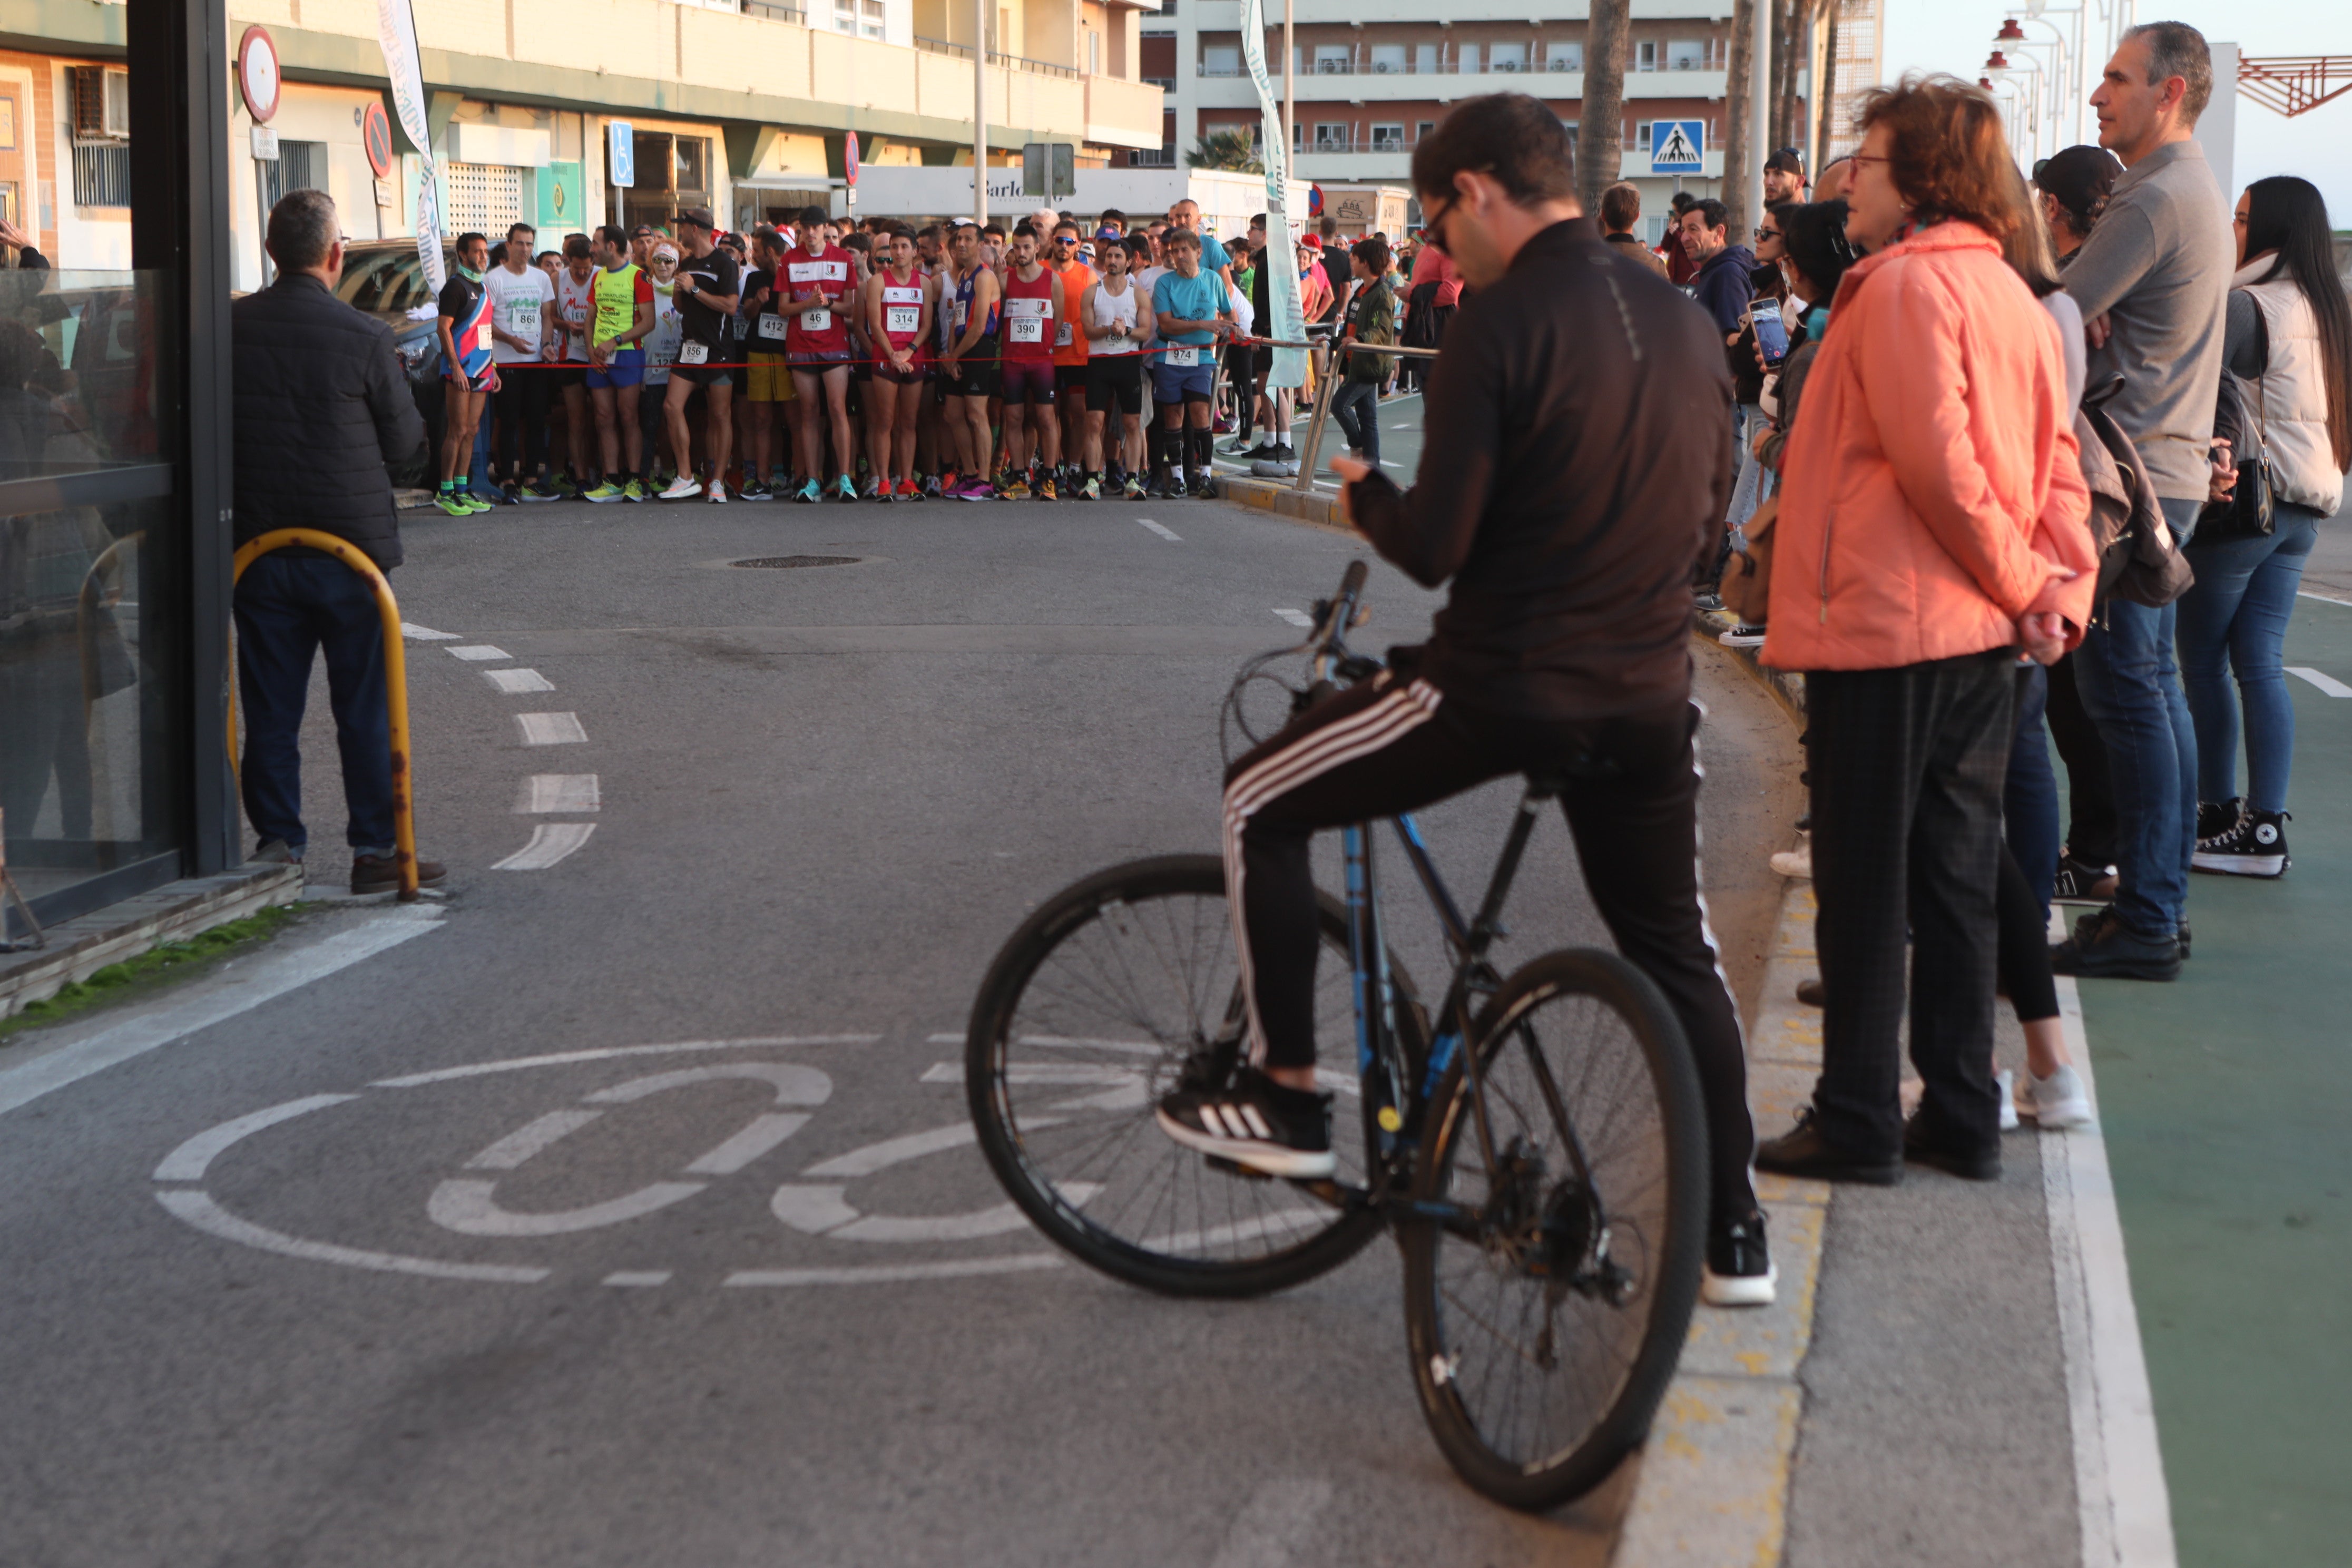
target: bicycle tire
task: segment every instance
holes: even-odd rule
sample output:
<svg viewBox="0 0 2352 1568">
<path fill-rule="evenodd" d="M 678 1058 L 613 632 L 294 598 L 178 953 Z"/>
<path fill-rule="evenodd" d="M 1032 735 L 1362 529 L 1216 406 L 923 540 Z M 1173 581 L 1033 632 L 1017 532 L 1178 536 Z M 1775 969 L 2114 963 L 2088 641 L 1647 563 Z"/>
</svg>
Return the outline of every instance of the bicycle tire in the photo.
<svg viewBox="0 0 2352 1568">
<path fill-rule="evenodd" d="M 1582 1013 L 1614 1043 L 1586 1053 L 1580 1087 L 1604 1076 L 1645 1085 L 1655 1108 L 1654 1146 L 1621 1175 L 1613 1155 L 1620 1143 L 1638 1157 L 1652 1130 L 1620 1134 L 1599 1113 L 1579 1114 L 1600 1096 L 1553 1084 L 1591 1160 L 1613 1262 L 1639 1277 L 1633 1300 L 1620 1305 L 1559 1286 L 1512 1259 L 1497 1226 L 1473 1242 L 1437 1221 L 1416 1219 L 1402 1226 L 1408 1341 L 1417 1391 L 1434 1438 L 1453 1467 L 1474 1489 L 1506 1505 L 1534 1511 L 1555 1507 L 1591 1491 L 1644 1439 L 1683 1350 L 1703 1270 L 1708 1152 L 1702 1090 L 1682 1028 L 1656 984 L 1615 952 L 1571 949 L 1541 955 L 1508 977 L 1472 1026 L 1487 1081 L 1488 1114 L 1498 1148 L 1517 1109 L 1512 1099 L 1513 1043 L 1526 1058 L 1550 1055 L 1533 1021 L 1556 1001 L 1570 1005 L 1546 1030 L 1557 1037 Z M 1473 1182 L 1496 1214 L 1472 1113 L 1472 1086 L 1457 1054 L 1433 1100 L 1415 1199 L 1468 1203 Z M 1489 1399 L 1496 1366 L 1524 1380 L 1519 1363 L 1542 1366 L 1559 1349 L 1559 1313 L 1570 1302 L 1580 1303 L 1565 1339 L 1579 1361 L 1592 1342 L 1618 1362 L 1580 1389 L 1542 1389 L 1531 1413 L 1508 1384 L 1506 1399 Z M 1484 1279 L 1538 1288 L 1546 1300 L 1541 1327 L 1533 1329 L 1524 1306 L 1515 1326 L 1499 1305 L 1481 1310 L 1467 1299 Z M 1582 1185 L 1566 1170 L 1530 1212 L 1577 1213 Z M 1494 1428 L 1534 1419 L 1535 1436 L 1528 1442 L 1504 1442 Z M 1555 1404 L 1572 1406 L 1557 1428 L 1547 1427 Z M 1539 1190 L 1532 1177 L 1517 1194 L 1524 1201 Z M 1639 1195 L 1616 1204 L 1606 1189 Z M 1523 1076 L 1541 1089 L 1531 1064 Z"/>
<path fill-rule="evenodd" d="M 1151 1121 L 1152 1109 L 1192 1056 L 1210 1045 L 1198 1023 L 1184 1036 L 1156 1026 L 1141 1005 L 1122 1022 L 1143 1037 L 1131 1041 L 1037 1032 L 1036 1023 L 1059 1024 L 1051 1008 L 1034 1005 L 1046 967 L 1077 946 L 1119 910 L 1139 930 L 1162 918 L 1202 963 L 1202 983 L 1238 1042 L 1238 979 L 1221 859 L 1208 855 L 1160 857 L 1110 868 L 1077 882 L 1045 902 L 1009 939 L 982 982 L 967 1032 L 965 1080 L 980 1146 L 1005 1192 L 1049 1239 L 1097 1270 L 1144 1289 L 1178 1297 L 1255 1297 L 1306 1281 L 1347 1262 L 1383 1227 L 1377 1210 L 1332 1207 L 1283 1182 L 1217 1170 L 1166 1138 Z M 1333 898 L 1318 891 L 1319 935 L 1339 970 L 1339 1005 L 1318 1005 L 1318 1068 L 1335 1091 L 1333 1140 L 1343 1182 L 1360 1185 L 1377 1162 L 1377 1134 L 1360 1115 L 1346 911 Z M 1041 1135 L 1078 1100 L 1036 1105 L 1021 1089 L 1055 1084 L 1063 1089 L 1099 1083 L 1102 1094 L 1081 1109 L 1108 1108 L 1129 1123 L 1097 1140 L 1113 1164 L 1060 1163 Z M 1392 952 L 1400 1033 L 1413 1083 L 1420 1073 L 1426 1017 Z M 1109 1064 L 1087 1074 L 1088 1047 Z M 1067 1051 L 1049 1061 L 1024 1053 L 1032 1048 Z M 1318 964 L 1318 988 L 1328 984 L 1333 964 Z M 1208 1011 L 1191 996 L 1187 1011 L 1195 1020 Z"/>
</svg>

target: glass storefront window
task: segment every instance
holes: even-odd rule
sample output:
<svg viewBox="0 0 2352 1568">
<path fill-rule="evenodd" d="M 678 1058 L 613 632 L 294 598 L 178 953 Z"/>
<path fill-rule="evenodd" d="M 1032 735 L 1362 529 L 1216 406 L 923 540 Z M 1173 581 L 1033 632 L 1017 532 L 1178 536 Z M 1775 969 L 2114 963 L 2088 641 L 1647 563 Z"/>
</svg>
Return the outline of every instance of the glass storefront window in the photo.
<svg viewBox="0 0 2352 1568">
<path fill-rule="evenodd" d="M 0 272 L 0 808 L 9 870 L 46 924 L 160 880 L 155 862 L 176 859 L 186 837 L 185 799 L 184 555 L 163 430 L 172 421 L 157 404 L 167 290 L 159 273 Z"/>
</svg>

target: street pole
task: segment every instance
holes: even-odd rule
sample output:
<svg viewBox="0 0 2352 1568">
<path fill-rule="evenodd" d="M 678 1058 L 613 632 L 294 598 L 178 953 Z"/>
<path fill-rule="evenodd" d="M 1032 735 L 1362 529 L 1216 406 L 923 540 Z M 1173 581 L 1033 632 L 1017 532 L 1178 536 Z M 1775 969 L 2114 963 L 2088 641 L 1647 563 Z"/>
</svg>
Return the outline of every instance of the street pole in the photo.
<svg viewBox="0 0 2352 1568">
<path fill-rule="evenodd" d="M 1285 0 L 1285 16 L 1283 35 L 1285 105 L 1281 134 L 1284 140 L 1283 157 L 1286 184 L 1291 173 L 1290 166 L 1297 145 L 1295 128 L 1295 80 L 1297 59 L 1294 39 L 1295 0 Z M 1288 195 L 1286 187 L 1284 194 L 1286 213 L 1288 206 Z"/>
<path fill-rule="evenodd" d="M 987 7 L 991 0 L 973 0 L 974 35 L 974 131 L 973 134 L 974 224 L 984 227 L 988 218 L 988 195 L 986 187 L 987 123 L 985 99 L 987 85 Z"/>
<path fill-rule="evenodd" d="M 1772 21 L 1777 7 L 1773 0 L 1756 0 L 1751 8 L 1753 23 L 1752 58 L 1749 76 L 1751 89 L 1748 165 L 1745 173 L 1751 237 L 1764 220 L 1763 168 L 1770 149 L 1770 72 Z"/>
</svg>

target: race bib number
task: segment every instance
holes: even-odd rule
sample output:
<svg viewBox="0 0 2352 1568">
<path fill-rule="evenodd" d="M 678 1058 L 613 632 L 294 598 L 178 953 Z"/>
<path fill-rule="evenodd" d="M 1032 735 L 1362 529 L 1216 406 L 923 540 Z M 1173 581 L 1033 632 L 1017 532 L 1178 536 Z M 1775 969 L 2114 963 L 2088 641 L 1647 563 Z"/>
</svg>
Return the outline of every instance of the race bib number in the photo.
<svg viewBox="0 0 2352 1568">
<path fill-rule="evenodd" d="M 956 300 L 954 313 L 954 321 L 956 328 L 960 331 L 968 325 L 970 301 L 960 298 Z"/>
<path fill-rule="evenodd" d="M 1198 345 L 1177 345 L 1168 348 L 1165 361 L 1170 366 L 1191 367 L 1200 363 Z"/>
<path fill-rule="evenodd" d="M 1044 342 L 1044 321 L 1036 316 L 1024 315 L 1010 318 L 1010 341 L 1015 343 L 1035 344 Z"/>
<path fill-rule="evenodd" d="M 689 365 L 698 365 L 708 363 L 709 346 L 698 342 L 688 342 L 681 344 L 677 355 L 677 363 Z"/>
<path fill-rule="evenodd" d="M 1055 337 L 1055 347 L 1068 347 L 1073 341 L 1073 331 L 1071 324 L 1066 320 L 1057 323 Z"/>
<path fill-rule="evenodd" d="M 833 323 L 833 314 L 829 309 L 819 309 L 807 311 L 801 318 L 802 327 L 807 332 L 822 332 L 831 330 Z"/>
<path fill-rule="evenodd" d="M 563 320 L 574 327 L 584 325 L 588 319 L 588 310 L 584 305 L 570 305 L 565 307 L 562 311 Z"/>
<path fill-rule="evenodd" d="M 893 305 L 886 306 L 886 330 L 891 334 L 911 334 L 917 331 L 919 321 L 920 309 L 919 305 Z"/>
<path fill-rule="evenodd" d="M 758 335 L 764 340 L 781 340 L 786 337 L 786 323 L 783 318 L 772 315 L 761 315 L 758 321 Z"/>
<path fill-rule="evenodd" d="M 538 305 L 530 302 L 514 302 L 508 305 L 504 328 L 511 335 L 522 337 L 535 337 L 539 330 L 541 313 Z"/>
</svg>

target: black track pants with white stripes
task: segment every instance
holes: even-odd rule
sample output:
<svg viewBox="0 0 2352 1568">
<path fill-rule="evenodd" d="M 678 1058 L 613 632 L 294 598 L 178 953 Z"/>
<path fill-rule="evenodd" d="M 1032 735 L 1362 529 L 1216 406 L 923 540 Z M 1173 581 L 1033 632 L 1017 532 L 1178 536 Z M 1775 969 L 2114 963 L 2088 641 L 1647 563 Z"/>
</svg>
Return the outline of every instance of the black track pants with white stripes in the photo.
<svg viewBox="0 0 2352 1568">
<path fill-rule="evenodd" d="M 1445 698 L 1424 681 L 1393 682 L 1385 676 L 1328 699 L 1237 762 L 1227 774 L 1223 825 L 1226 875 L 1247 990 L 1253 1059 L 1272 1067 L 1305 1067 L 1315 1059 L 1314 976 L 1319 942 L 1308 845 L 1314 831 L 1416 810 L 1499 776 L 1600 761 L 1606 772 L 1570 773 L 1562 804 L 1592 900 L 1622 953 L 1659 984 L 1678 1016 L 1694 1051 L 1710 1121 L 1713 1212 L 1721 1219 L 1743 1215 L 1755 1206 L 1749 1174 L 1754 1139 L 1745 1092 L 1744 1055 L 1736 1008 L 1706 924 L 1698 881 L 1696 806 L 1700 776 L 1694 742 L 1699 712 L 1687 701 L 1633 717 L 1566 722 L 1482 712 Z"/>
</svg>

